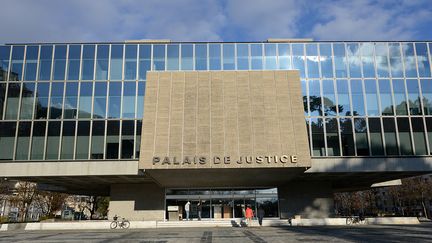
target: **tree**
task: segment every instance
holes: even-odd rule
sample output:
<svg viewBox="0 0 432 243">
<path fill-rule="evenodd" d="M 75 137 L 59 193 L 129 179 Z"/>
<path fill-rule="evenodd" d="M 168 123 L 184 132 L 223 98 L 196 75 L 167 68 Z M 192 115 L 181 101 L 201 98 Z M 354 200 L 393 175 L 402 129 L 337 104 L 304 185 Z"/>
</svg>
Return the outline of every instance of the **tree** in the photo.
<svg viewBox="0 0 432 243">
<path fill-rule="evenodd" d="M 45 191 L 39 191 L 37 197 L 35 201 L 36 206 L 41 210 L 43 214 L 49 217 L 54 217 L 56 212 L 62 209 L 62 208 L 65 203 L 68 196 L 67 194 L 55 192 Z"/>
<path fill-rule="evenodd" d="M 10 204 L 18 208 L 21 221 L 25 221 L 27 218 L 28 212 L 31 205 L 37 196 L 37 192 L 38 194 L 36 183 L 29 182 L 23 181 L 18 181 L 15 186 L 13 195 L 9 198 Z"/>
</svg>

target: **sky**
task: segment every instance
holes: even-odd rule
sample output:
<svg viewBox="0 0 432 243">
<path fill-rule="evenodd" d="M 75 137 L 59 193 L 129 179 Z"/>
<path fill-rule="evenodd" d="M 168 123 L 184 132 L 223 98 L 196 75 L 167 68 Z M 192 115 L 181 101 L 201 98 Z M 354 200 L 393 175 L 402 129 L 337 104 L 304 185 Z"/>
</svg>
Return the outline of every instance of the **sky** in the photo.
<svg viewBox="0 0 432 243">
<path fill-rule="evenodd" d="M 117 41 L 144 39 L 169 39 L 173 41 L 264 41 L 270 38 L 312 38 L 316 40 L 432 40 L 432 0 L 121 0 L 0 0 L 1 11 L 0 18 L 1 27 L 0 43 L 63 42 L 84 42 Z"/>
</svg>

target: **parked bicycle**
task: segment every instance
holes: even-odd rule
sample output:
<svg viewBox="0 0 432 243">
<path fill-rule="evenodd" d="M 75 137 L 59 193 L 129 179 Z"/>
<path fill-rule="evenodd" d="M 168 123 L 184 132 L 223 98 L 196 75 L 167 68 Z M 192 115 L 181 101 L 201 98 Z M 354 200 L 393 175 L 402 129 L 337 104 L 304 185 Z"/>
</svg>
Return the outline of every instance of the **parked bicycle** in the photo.
<svg viewBox="0 0 432 243">
<path fill-rule="evenodd" d="M 356 216 L 350 216 L 346 218 L 346 223 L 347 225 L 362 224 L 366 224 L 366 221 L 364 217 Z"/>
<path fill-rule="evenodd" d="M 112 229 L 116 229 L 118 227 L 124 229 L 128 229 L 130 225 L 130 222 L 124 218 L 123 218 L 120 220 L 118 220 L 118 216 L 116 214 L 113 218 L 113 220 L 110 225 L 111 230 Z"/>
</svg>

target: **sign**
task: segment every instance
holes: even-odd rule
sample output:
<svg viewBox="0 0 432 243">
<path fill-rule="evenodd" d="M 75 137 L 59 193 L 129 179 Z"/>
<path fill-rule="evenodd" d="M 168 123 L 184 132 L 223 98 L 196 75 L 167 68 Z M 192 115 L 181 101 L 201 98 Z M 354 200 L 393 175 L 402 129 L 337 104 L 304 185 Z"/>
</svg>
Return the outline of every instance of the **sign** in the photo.
<svg viewBox="0 0 432 243">
<path fill-rule="evenodd" d="M 179 206 L 168 206 L 167 210 L 170 211 L 178 211 L 179 210 Z"/>
<path fill-rule="evenodd" d="M 181 158 L 175 157 L 168 157 L 170 156 L 162 157 L 154 156 L 152 161 L 153 165 L 188 165 L 197 164 L 204 165 L 210 163 L 215 165 L 224 164 L 269 164 L 280 163 L 284 164 L 289 163 L 297 163 L 297 155 L 285 155 L 279 156 L 275 155 L 273 156 L 241 156 L 236 159 L 230 156 L 216 156 L 209 158 L 205 156 L 196 156 L 192 157 L 186 156 Z"/>
</svg>

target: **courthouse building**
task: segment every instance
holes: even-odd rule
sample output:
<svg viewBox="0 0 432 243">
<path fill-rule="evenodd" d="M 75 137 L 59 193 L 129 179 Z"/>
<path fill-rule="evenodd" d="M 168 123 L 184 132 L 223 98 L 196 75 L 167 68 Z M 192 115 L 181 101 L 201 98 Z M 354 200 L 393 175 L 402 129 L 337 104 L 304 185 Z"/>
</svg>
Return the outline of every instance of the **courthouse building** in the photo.
<svg viewBox="0 0 432 243">
<path fill-rule="evenodd" d="M 263 42 L 172 42 L 168 40 L 146 40 L 104 43 L 28 43 L 0 45 L 0 176 L 10 179 L 33 181 L 50 190 L 79 194 L 110 196 L 110 218 L 116 214 L 132 220 L 172 220 L 182 216 L 184 203 L 191 201 L 191 216 L 196 217 L 198 201 L 202 203 L 202 218 L 242 218 L 244 206 L 251 205 L 254 210 L 263 205 L 267 217 L 284 218 L 300 215 L 307 218 L 330 217 L 334 214 L 333 192 L 370 188 L 371 184 L 432 172 L 432 86 L 431 65 L 432 43 L 426 41 L 406 42 L 352 42 L 342 41 L 324 42 L 305 39 L 270 39 Z"/>
</svg>

